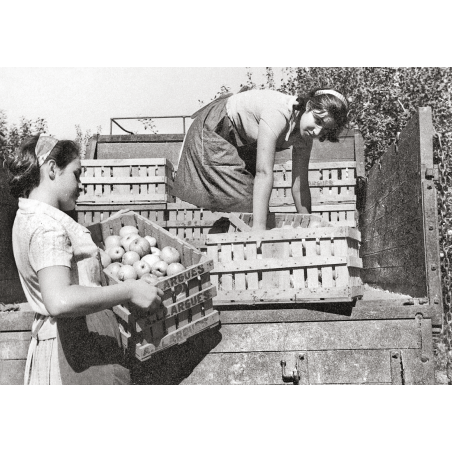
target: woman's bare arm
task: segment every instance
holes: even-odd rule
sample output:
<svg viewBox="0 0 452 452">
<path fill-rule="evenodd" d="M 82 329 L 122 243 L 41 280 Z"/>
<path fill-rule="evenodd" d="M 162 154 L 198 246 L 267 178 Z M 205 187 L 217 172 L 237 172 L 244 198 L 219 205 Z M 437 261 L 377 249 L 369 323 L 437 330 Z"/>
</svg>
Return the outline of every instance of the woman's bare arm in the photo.
<svg viewBox="0 0 452 452">
<path fill-rule="evenodd" d="M 309 161 L 312 148 L 312 139 L 308 142 L 304 142 L 306 146 L 301 145 L 297 146 L 293 145 L 292 156 L 292 193 L 294 200 L 296 209 L 298 213 L 311 213 L 311 194 L 308 179 Z"/>
<path fill-rule="evenodd" d="M 253 230 L 265 230 L 266 228 L 268 210 L 271 193 L 273 186 L 273 170 L 276 148 L 276 144 L 277 138 L 275 134 L 265 122 L 261 121 L 259 125 L 257 145 L 256 178 L 255 178 L 253 196 Z"/>
<path fill-rule="evenodd" d="M 51 266 L 38 271 L 38 278 L 44 305 L 52 317 L 76 317 L 98 312 L 125 302 L 130 302 L 141 308 L 155 310 L 161 303 L 162 290 L 139 280 L 103 287 L 88 287 L 77 285 L 71 285 L 70 268 L 63 266 Z"/>
</svg>

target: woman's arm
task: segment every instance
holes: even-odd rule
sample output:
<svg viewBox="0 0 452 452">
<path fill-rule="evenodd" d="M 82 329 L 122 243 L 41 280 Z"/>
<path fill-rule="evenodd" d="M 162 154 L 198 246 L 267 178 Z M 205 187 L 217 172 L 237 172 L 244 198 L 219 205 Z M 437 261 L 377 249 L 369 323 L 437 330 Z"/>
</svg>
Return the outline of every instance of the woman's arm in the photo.
<svg viewBox="0 0 452 452">
<path fill-rule="evenodd" d="M 52 317 L 76 317 L 98 312 L 125 302 L 130 302 L 143 309 L 156 310 L 161 303 L 162 290 L 150 285 L 143 281 L 132 281 L 104 287 L 88 287 L 77 285 L 71 285 L 69 268 L 64 266 L 52 266 L 38 270 L 38 278 L 44 305 Z"/>
<path fill-rule="evenodd" d="M 309 161 L 312 148 L 312 139 L 304 146 L 293 146 L 292 155 L 292 193 L 294 200 L 296 209 L 298 213 L 311 213 L 311 196 L 308 179 Z"/>
<path fill-rule="evenodd" d="M 253 198 L 253 230 L 265 230 L 266 228 L 270 197 L 273 186 L 273 170 L 276 148 L 277 137 L 267 124 L 266 122 L 261 120 L 259 124 L 257 146 L 256 175 L 254 183 Z"/>
</svg>

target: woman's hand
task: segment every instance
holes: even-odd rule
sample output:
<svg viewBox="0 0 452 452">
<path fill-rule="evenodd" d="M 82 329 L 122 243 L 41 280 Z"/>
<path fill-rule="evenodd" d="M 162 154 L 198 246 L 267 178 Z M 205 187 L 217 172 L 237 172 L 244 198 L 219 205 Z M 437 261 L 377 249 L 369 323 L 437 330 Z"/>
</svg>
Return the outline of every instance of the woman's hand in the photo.
<svg viewBox="0 0 452 452">
<path fill-rule="evenodd" d="M 161 289 L 151 285 L 142 280 L 130 280 L 132 281 L 127 283 L 130 284 L 131 290 L 130 302 L 141 309 L 148 310 L 152 313 L 156 311 L 161 305 L 162 301 L 161 296 L 162 298 L 164 294 Z"/>
</svg>

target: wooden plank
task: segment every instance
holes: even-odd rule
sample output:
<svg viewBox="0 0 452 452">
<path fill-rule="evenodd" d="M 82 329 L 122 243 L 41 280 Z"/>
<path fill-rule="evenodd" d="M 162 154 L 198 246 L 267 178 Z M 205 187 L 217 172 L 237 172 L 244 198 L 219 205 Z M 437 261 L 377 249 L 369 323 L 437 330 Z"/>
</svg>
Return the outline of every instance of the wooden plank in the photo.
<svg viewBox="0 0 452 452">
<path fill-rule="evenodd" d="M 309 371 L 309 384 L 374 384 L 391 383 L 391 376 L 389 354 L 387 350 L 337 350 L 333 351 L 317 351 L 308 353 Z"/>
<path fill-rule="evenodd" d="M 27 357 L 28 350 L 31 339 L 31 332 L 14 332 L 10 333 L 0 333 L 0 360 L 23 359 Z"/>
<path fill-rule="evenodd" d="M 435 323 L 441 323 L 440 317 L 443 311 L 442 306 L 442 291 L 440 265 L 440 258 L 438 230 L 437 202 L 435 189 L 432 181 L 423 181 L 424 227 L 424 234 L 426 269 L 428 292 L 429 297 L 432 303 L 438 305 L 438 314 Z"/>
<path fill-rule="evenodd" d="M 24 377 L 26 361 L 25 359 L 19 359 L 15 360 L 0 360 L 0 385 L 24 385 Z"/>
<path fill-rule="evenodd" d="M 136 142 L 132 143 L 122 142 L 113 143 L 103 142 L 99 142 L 97 146 L 97 157 L 100 159 L 128 159 L 133 160 L 137 159 L 158 158 L 163 156 L 172 163 L 175 168 L 178 164 L 178 160 L 182 142 L 158 142 L 144 143 Z"/>
<path fill-rule="evenodd" d="M 409 349 L 421 349 L 421 338 L 413 320 L 383 320 L 378 322 L 372 321 L 359 321 L 351 322 L 347 321 L 329 322 L 306 322 L 301 325 L 296 323 L 260 324 L 222 324 L 221 331 L 223 340 L 212 349 L 211 353 L 258 352 L 273 351 L 295 351 L 299 350 L 316 351 L 349 350 L 363 350 L 370 349 L 374 350 Z"/>
<path fill-rule="evenodd" d="M 221 309 L 221 319 L 222 325 L 231 324 L 256 323 L 319 322 L 367 320 L 414 319 L 419 312 L 425 318 L 430 318 L 435 310 L 427 305 L 419 305 L 419 299 L 412 299 L 404 300 L 390 299 L 382 301 L 365 301 L 356 303 L 356 307 L 350 306 L 350 303 L 323 303 L 301 304 L 290 307 L 279 302 L 276 309 L 275 304 L 266 306 L 268 309 L 262 310 L 259 306 L 246 309 Z"/>
<path fill-rule="evenodd" d="M 289 361 L 293 358 L 292 354 L 288 354 L 283 352 L 275 352 L 271 353 L 244 353 L 222 354 L 206 355 L 181 382 L 183 385 L 243 385 L 247 384 L 254 385 L 263 385 L 267 384 L 278 385 L 285 384 L 282 379 L 281 374 L 281 360 Z"/>
<path fill-rule="evenodd" d="M 31 329 L 34 317 L 34 311 L 18 311 L 16 312 L 0 312 L 0 332 L 23 331 L 31 331 Z"/>
</svg>

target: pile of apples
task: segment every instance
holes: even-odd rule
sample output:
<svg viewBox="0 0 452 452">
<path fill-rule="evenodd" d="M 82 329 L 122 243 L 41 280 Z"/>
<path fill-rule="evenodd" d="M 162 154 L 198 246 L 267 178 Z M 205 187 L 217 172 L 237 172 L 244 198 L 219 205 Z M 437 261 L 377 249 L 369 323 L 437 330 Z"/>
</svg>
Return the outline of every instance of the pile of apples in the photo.
<svg viewBox="0 0 452 452">
<path fill-rule="evenodd" d="M 103 268 L 114 277 L 121 281 L 141 279 L 145 280 L 148 284 L 155 284 L 164 277 L 171 276 L 186 269 L 180 262 L 180 254 L 174 247 L 166 246 L 161 249 L 157 248 L 157 240 L 153 237 L 149 236 L 141 237 L 136 227 L 130 225 L 121 227 L 118 235 L 114 235 L 108 236 L 105 240 L 105 250 L 99 249 Z"/>
</svg>

